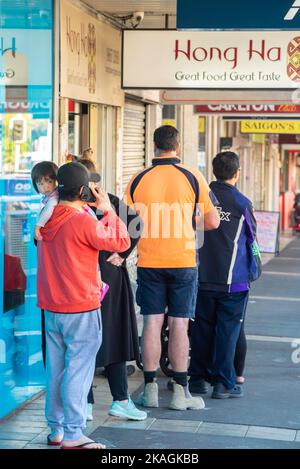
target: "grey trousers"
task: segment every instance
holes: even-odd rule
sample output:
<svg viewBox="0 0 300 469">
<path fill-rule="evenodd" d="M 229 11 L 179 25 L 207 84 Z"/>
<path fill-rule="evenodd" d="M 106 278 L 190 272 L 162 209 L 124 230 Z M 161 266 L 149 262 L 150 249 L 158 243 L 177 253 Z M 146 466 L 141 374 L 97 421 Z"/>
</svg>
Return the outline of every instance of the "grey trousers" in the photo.
<svg viewBox="0 0 300 469">
<path fill-rule="evenodd" d="M 99 309 L 81 313 L 56 313 L 45 311 L 46 351 L 46 407 L 45 412 L 47 421 L 53 433 L 64 436 L 64 440 L 76 440 L 81 438 L 83 429 L 86 425 L 87 403 L 87 396 L 93 380 L 96 355 L 101 345 L 102 338 L 101 313 Z"/>
</svg>

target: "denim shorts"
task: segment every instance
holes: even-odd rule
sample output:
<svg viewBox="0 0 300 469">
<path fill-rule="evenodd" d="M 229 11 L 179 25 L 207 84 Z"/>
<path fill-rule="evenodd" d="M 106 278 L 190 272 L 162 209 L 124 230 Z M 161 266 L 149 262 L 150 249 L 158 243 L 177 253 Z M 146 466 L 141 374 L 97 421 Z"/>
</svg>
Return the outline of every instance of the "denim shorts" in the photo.
<svg viewBox="0 0 300 469">
<path fill-rule="evenodd" d="M 139 267 L 137 270 L 137 286 L 136 300 L 141 309 L 141 315 L 148 315 L 161 314 L 167 312 L 169 316 L 181 318 L 194 318 L 196 304 L 197 292 L 198 268 L 145 268 Z"/>
</svg>

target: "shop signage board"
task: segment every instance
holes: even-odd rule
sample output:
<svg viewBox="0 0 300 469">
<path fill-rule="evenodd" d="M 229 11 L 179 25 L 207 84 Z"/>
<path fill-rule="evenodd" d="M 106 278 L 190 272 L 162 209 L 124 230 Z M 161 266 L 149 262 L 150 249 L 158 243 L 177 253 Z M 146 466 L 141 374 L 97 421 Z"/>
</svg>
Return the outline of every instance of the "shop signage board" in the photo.
<svg viewBox="0 0 300 469">
<path fill-rule="evenodd" d="M 10 29 L 2 28 L 0 31 L 0 86 L 30 86 L 34 85 L 45 86 L 51 85 L 52 81 L 52 64 L 49 58 L 49 50 L 51 50 L 52 40 L 52 31 L 48 29 Z"/>
<path fill-rule="evenodd" d="M 171 89 L 165 90 L 166 89 L 160 91 L 160 102 L 163 104 L 192 104 L 196 105 L 205 104 L 234 104 L 238 103 L 245 104 L 277 104 L 300 104 L 300 90 L 250 90 L 232 89 L 228 90 L 200 89 Z"/>
<path fill-rule="evenodd" d="M 98 20 L 75 6 L 67 0 L 61 0 L 60 5 L 61 27 L 60 32 L 61 54 L 61 96 L 72 99 L 95 103 L 100 103 L 117 106 L 122 106 L 124 101 L 124 94 L 120 87 L 121 67 L 121 33 L 109 25 Z"/>
<path fill-rule="evenodd" d="M 176 89 L 297 89 L 300 84 L 300 32 L 290 31 L 211 31 L 207 32 L 203 31 L 133 30 L 124 30 L 123 35 L 122 88 Z"/>
<path fill-rule="evenodd" d="M 255 211 L 255 215 L 257 223 L 257 237 L 260 250 L 263 253 L 279 253 L 279 226 L 280 214 L 279 212 L 265 211 Z"/>
<path fill-rule="evenodd" d="M 249 115 L 267 115 L 265 116 L 280 115 L 288 116 L 299 115 L 300 117 L 300 105 L 288 103 L 279 105 L 273 104 L 245 104 L 217 103 L 219 104 L 196 105 L 194 108 L 194 112 L 197 114 L 218 114 L 234 116 Z"/>
<path fill-rule="evenodd" d="M 264 134 L 268 133 L 277 134 L 300 134 L 300 120 L 255 120 L 245 120 L 240 122 L 240 133 L 259 133 Z"/>
<path fill-rule="evenodd" d="M 244 2 L 240 0 L 215 0 L 212 2 L 197 0 L 177 0 L 177 29 L 184 29 L 268 29 L 300 29 L 300 0 L 252 0 L 248 2 Z"/>
</svg>

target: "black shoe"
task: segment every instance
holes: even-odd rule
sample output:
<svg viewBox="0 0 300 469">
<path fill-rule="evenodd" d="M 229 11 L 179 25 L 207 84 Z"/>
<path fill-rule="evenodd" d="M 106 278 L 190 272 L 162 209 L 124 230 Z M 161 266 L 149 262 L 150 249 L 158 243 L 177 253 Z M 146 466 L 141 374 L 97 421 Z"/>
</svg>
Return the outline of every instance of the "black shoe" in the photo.
<svg viewBox="0 0 300 469">
<path fill-rule="evenodd" d="M 190 378 L 188 385 L 189 385 L 189 391 L 194 394 L 206 394 L 208 391 L 208 386 L 205 380 L 201 378 L 196 379 Z"/>
<path fill-rule="evenodd" d="M 239 398 L 243 397 L 243 391 L 241 387 L 237 385 L 232 388 L 233 389 L 228 389 L 222 384 L 224 383 L 218 383 L 214 385 L 213 390 L 211 397 L 216 399 L 235 398 Z"/>
</svg>

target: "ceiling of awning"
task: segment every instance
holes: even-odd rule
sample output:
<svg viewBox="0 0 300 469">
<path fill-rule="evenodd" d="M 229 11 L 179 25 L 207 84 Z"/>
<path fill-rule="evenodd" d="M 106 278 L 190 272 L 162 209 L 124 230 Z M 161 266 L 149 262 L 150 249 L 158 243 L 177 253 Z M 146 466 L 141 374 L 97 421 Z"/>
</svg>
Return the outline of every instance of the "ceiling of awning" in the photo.
<svg viewBox="0 0 300 469">
<path fill-rule="evenodd" d="M 135 12 L 144 12 L 144 18 L 138 27 L 139 29 L 160 28 L 166 28 L 166 21 L 168 21 L 168 28 L 176 28 L 176 0 L 149 0 L 145 1 L 139 0 L 84 0 L 83 2 L 95 10 L 115 18 L 122 22 L 119 18 L 128 16 Z M 127 22 L 122 25 L 125 27 L 130 27 L 130 22 L 128 19 Z M 167 14 L 169 18 L 165 18 Z"/>
</svg>

